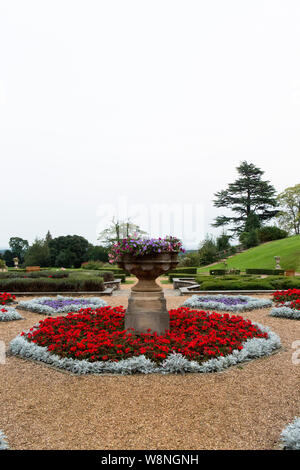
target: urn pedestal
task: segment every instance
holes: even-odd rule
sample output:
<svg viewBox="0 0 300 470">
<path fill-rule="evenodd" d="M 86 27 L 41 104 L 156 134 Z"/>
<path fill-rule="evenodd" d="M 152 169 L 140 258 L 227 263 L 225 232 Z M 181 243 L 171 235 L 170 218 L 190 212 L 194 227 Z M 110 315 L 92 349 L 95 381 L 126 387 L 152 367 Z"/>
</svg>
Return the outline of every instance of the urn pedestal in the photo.
<svg viewBox="0 0 300 470">
<path fill-rule="evenodd" d="M 138 333 L 146 333 L 150 329 L 153 333 L 155 332 L 160 335 L 167 329 L 169 329 L 169 314 L 166 305 L 166 300 L 162 288 L 156 283 L 155 279 L 159 276 L 166 273 L 178 265 L 177 252 L 164 252 L 149 255 L 137 256 L 123 255 L 122 260 L 118 263 L 120 267 L 133 274 L 138 278 L 138 282 L 131 290 L 125 317 L 125 328 L 133 328 Z"/>
</svg>

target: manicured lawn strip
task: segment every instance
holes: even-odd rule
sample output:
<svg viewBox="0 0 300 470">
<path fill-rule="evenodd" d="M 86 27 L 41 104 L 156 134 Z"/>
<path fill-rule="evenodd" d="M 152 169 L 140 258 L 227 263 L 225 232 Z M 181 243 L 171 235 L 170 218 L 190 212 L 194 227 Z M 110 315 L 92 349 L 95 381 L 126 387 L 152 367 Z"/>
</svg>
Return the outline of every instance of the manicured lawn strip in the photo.
<svg viewBox="0 0 300 470">
<path fill-rule="evenodd" d="M 282 268 L 286 270 L 291 269 L 298 271 L 300 271 L 300 235 L 289 237 L 289 238 L 268 242 L 240 253 L 226 260 L 228 269 L 233 268 L 239 269 L 243 271 L 247 268 L 259 268 L 274 269 L 275 265 L 274 256 L 281 256 L 280 264 Z M 224 263 L 219 263 L 211 266 L 202 267 L 198 268 L 198 272 L 207 272 L 211 269 L 220 269 L 224 268 Z"/>
</svg>

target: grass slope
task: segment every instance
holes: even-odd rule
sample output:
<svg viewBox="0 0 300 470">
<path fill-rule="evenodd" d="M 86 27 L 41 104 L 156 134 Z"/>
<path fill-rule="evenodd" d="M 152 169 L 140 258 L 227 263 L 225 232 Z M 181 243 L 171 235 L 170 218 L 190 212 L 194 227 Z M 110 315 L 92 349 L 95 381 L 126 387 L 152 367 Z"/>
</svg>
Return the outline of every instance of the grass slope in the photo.
<svg viewBox="0 0 300 470">
<path fill-rule="evenodd" d="M 247 268 L 256 268 L 275 269 L 275 263 L 274 256 L 280 256 L 281 258 L 280 264 L 282 269 L 294 269 L 299 272 L 300 270 L 300 235 L 295 236 L 284 239 L 265 243 L 259 246 L 247 250 L 228 259 L 227 262 L 228 268 L 235 268 L 243 271 Z M 207 266 L 198 269 L 198 272 L 206 272 L 212 269 L 220 269 L 224 268 L 224 263 L 219 263 L 212 266 Z"/>
</svg>

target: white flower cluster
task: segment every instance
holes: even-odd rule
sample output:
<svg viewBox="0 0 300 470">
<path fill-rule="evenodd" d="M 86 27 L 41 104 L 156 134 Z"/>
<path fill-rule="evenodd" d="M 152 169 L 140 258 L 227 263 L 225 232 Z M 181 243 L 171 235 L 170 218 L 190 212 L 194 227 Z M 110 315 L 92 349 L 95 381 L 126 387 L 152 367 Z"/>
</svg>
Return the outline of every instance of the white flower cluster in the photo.
<svg viewBox="0 0 300 470">
<path fill-rule="evenodd" d="M 266 299 L 262 299 L 249 296 L 240 295 L 236 296 L 226 296 L 222 294 L 217 294 L 215 295 L 194 295 L 186 300 L 183 304 L 183 306 L 188 307 L 199 309 L 224 311 L 237 312 L 247 311 L 255 309 L 270 307 L 272 304 L 272 300 Z M 220 302 L 220 299 L 223 299 L 226 298 L 230 301 L 231 300 L 240 300 L 242 302 L 231 305 L 224 302 Z"/>
<path fill-rule="evenodd" d="M 289 450 L 300 450 L 300 418 L 296 418 L 282 431 L 281 436 L 281 441 L 284 447 L 284 449 Z"/>
<path fill-rule="evenodd" d="M 155 363 L 143 355 L 119 361 L 120 362 L 104 361 L 91 362 L 84 360 L 78 360 L 70 358 L 62 358 L 57 355 L 49 353 L 46 347 L 39 346 L 27 340 L 25 336 L 18 336 L 11 341 L 10 346 L 10 352 L 21 357 L 46 363 L 58 368 L 67 370 L 75 374 L 99 374 L 103 373 L 116 374 L 129 374 L 140 373 L 144 374 L 155 373 L 165 374 L 174 373 L 184 373 L 188 372 L 195 373 L 219 372 L 233 365 L 249 361 L 255 358 L 270 355 L 281 346 L 280 338 L 273 332 L 269 328 L 254 322 L 262 331 L 268 333 L 268 338 L 252 338 L 244 342 L 242 350 L 235 350 L 227 356 L 211 359 L 201 364 L 189 360 L 179 353 L 171 353 L 159 366 Z"/>
<path fill-rule="evenodd" d="M 23 318 L 17 311 L 14 307 L 0 306 L 0 321 L 4 321 L 2 322 L 9 321 L 24 319 Z M 2 312 L 1 310 L 5 310 L 5 312 Z"/>
<path fill-rule="evenodd" d="M 6 438 L 5 434 L 0 429 L 0 450 L 5 450 L 9 449 L 9 448 Z"/>
<path fill-rule="evenodd" d="M 275 317 L 279 317 L 293 319 L 300 320 L 300 310 L 294 309 L 290 307 L 291 303 L 292 302 L 286 302 L 281 306 L 277 306 L 272 308 L 269 315 Z"/>
<path fill-rule="evenodd" d="M 59 295 L 55 297 L 43 297 L 35 298 L 31 300 L 19 302 L 19 308 L 24 310 L 28 310 L 33 312 L 52 316 L 50 315 L 61 313 L 76 312 L 83 308 L 100 308 L 108 305 L 107 302 L 98 297 L 91 297 L 87 298 L 77 297 L 66 297 Z M 84 301 L 88 300 L 89 303 L 87 304 L 83 302 L 70 303 L 64 306 L 59 308 L 55 308 L 51 306 L 42 304 L 46 301 L 56 301 L 68 301 L 72 300 L 77 301 Z"/>
</svg>

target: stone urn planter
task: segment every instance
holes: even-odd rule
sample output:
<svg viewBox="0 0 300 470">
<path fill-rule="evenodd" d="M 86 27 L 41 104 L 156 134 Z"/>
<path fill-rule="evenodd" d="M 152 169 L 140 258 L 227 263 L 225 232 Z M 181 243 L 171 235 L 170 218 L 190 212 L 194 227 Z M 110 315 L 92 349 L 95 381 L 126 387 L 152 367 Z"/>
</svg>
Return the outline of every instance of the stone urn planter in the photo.
<svg viewBox="0 0 300 470">
<path fill-rule="evenodd" d="M 163 252 L 161 253 L 156 253 L 139 256 L 135 256 L 125 253 L 117 264 L 123 269 L 135 275 L 138 279 L 138 283 L 132 288 L 125 317 L 125 328 L 134 328 L 137 333 L 146 333 L 150 329 L 158 334 L 163 334 L 166 329 L 169 329 L 169 314 L 166 307 L 166 300 L 164 296 L 163 290 L 155 281 L 158 276 L 166 273 L 178 265 L 178 252 Z"/>
</svg>

